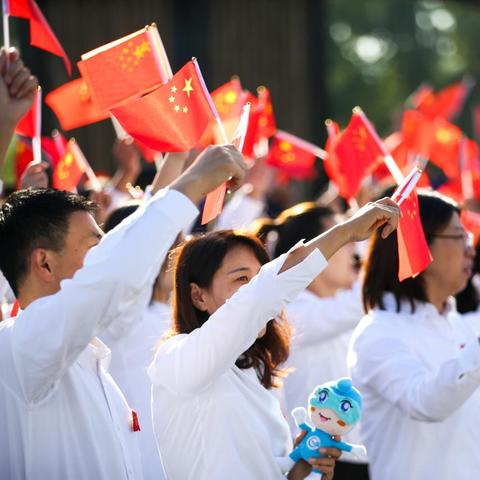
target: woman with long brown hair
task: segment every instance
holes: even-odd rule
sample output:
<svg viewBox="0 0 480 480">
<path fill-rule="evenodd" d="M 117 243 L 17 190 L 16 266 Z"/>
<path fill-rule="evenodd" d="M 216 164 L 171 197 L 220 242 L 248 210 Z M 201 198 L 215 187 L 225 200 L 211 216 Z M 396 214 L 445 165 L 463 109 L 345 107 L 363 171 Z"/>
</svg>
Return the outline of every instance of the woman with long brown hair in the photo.
<svg viewBox="0 0 480 480">
<path fill-rule="evenodd" d="M 385 224 L 381 233 L 386 236 L 397 227 L 398 209 L 388 198 L 365 207 L 349 220 L 270 262 L 262 244 L 254 237 L 230 231 L 211 233 L 187 242 L 180 251 L 175 265 L 174 300 L 174 323 L 172 335 L 159 349 L 149 371 L 153 385 L 152 405 L 155 434 L 167 476 L 170 480 L 281 479 L 287 473 L 284 460 L 292 447 L 288 425 L 281 412 L 277 401 L 269 391 L 279 376 L 278 366 L 288 355 L 287 343 L 281 325 L 274 319 L 285 305 L 307 286 L 325 267 L 329 258 L 346 243 L 367 238 L 372 231 Z M 311 461 L 331 479 L 333 460 L 326 458 Z M 304 478 L 306 474 L 290 472 L 289 478 Z M 338 451 L 327 449 L 325 454 L 337 457 Z"/>
</svg>

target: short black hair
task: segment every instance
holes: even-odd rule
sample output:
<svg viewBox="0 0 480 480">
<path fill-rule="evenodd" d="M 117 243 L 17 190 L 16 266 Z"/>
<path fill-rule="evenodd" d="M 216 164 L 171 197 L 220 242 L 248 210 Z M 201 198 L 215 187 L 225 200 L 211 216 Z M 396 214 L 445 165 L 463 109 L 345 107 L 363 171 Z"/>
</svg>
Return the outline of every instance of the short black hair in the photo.
<svg viewBox="0 0 480 480">
<path fill-rule="evenodd" d="M 107 233 L 121 223 L 124 219 L 128 217 L 136 211 L 141 204 L 141 201 L 132 201 L 113 210 L 108 217 L 103 228 L 104 232 Z"/>
<path fill-rule="evenodd" d="M 95 204 L 78 195 L 65 191 L 50 189 L 29 189 L 13 192 L 5 201 L 0 210 L 0 269 L 8 281 L 14 293 L 18 296 L 19 285 L 29 270 L 29 258 L 32 251 L 37 248 L 44 248 L 58 252 L 64 248 L 66 235 L 68 231 L 70 215 L 78 210 L 93 214 L 96 209 Z"/>
</svg>

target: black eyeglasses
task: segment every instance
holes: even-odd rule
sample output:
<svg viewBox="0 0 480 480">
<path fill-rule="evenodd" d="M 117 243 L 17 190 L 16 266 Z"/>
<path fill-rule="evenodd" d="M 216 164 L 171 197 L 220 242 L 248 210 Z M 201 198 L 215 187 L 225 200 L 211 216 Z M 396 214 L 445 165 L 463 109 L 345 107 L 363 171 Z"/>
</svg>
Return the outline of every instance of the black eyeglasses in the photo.
<svg viewBox="0 0 480 480">
<path fill-rule="evenodd" d="M 444 239 L 463 240 L 464 243 L 466 247 L 473 248 L 474 244 L 474 237 L 473 233 L 469 232 L 462 232 L 464 233 L 454 234 L 434 234 L 430 237 Z"/>
</svg>

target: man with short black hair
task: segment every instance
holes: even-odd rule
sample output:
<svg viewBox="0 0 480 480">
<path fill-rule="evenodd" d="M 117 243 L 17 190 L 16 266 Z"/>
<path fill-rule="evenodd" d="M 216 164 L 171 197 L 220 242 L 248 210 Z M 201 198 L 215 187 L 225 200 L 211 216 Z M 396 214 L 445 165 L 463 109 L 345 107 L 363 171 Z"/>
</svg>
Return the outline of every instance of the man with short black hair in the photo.
<svg viewBox="0 0 480 480">
<path fill-rule="evenodd" d="M 230 178 L 242 180 L 247 167 L 240 154 L 233 146 L 208 147 L 193 165 L 167 188 L 154 194 L 153 198 L 104 237 L 91 214 L 92 205 L 76 195 L 44 189 L 15 192 L 0 209 L 0 267 L 13 285 L 22 310 L 17 317 L 0 324 L 0 478 L 117 480 L 143 478 L 136 436 L 138 423 L 119 389 L 106 371 L 110 351 L 95 336 L 125 314 L 126 309 L 137 307 L 143 292 L 151 287 L 167 252 L 177 235 L 193 221 L 198 212 L 195 206 L 206 194 Z M 139 422 L 151 422 L 150 417 Z"/>
</svg>

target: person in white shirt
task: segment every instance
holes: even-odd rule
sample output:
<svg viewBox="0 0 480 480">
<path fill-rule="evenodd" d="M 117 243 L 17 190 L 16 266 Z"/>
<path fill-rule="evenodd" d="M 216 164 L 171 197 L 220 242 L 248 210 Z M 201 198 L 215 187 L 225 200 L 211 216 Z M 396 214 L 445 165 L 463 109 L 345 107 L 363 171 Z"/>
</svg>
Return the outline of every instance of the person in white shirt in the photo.
<svg viewBox="0 0 480 480">
<path fill-rule="evenodd" d="M 207 193 L 232 177 L 234 181 L 243 178 L 247 167 L 240 153 L 232 146 L 208 147 L 191 168 L 165 189 L 157 192 L 150 201 L 104 237 L 91 214 L 92 205 L 76 195 L 54 190 L 29 190 L 16 192 L 7 199 L 0 211 L 0 267 L 15 293 L 23 310 L 17 317 L 0 324 L 0 479 L 111 479 L 143 479 L 136 435 L 139 425 L 123 396 L 107 371 L 109 351 L 95 336 L 126 313 L 127 309 L 143 307 L 139 301 L 155 280 L 168 249 L 180 231 L 196 217 L 198 211 L 195 206 Z"/>
<path fill-rule="evenodd" d="M 152 382 L 152 407 L 155 433 L 168 480 L 283 479 L 289 464 L 285 459 L 292 447 L 290 430 L 277 400 L 269 390 L 275 386 L 280 364 L 286 359 L 288 343 L 280 324 L 274 319 L 282 308 L 307 286 L 327 265 L 326 260 L 348 242 L 366 238 L 373 229 L 387 222 L 382 235 L 388 235 L 396 226 L 398 209 L 388 198 L 363 208 L 353 218 L 270 262 L 263 246 L 256 237 L 231 231 L 215 232 L 191 240 L 184 245 L 176 259 L 173 302 L 174 320 L 172 336 L 159 348 L 149 371 Z M 319 458 L 310 460 L 328 479 L 332 478 L 334 458 Z M 288 474 L 290 479 L 303 478 L 312 470 L 304 470 L 305 464 L 299 462 Z M 326 454 L 336 458 L 340 452 L 335 449 L 326 449 Z"/>
<path fill-rule="evenodd" d="M 167 267 L 170 262 L 168 254 L 153 287 L 153 294 L 151 288 L 145 290 L 145 303 L 149 303 L 145 310 L 127 311 L 125 321 L 112 324 L 99 335 L 101 340 L 107 344 L 111 351 L 112 360 L 109 366 L 110 373 L 128 400 L 130 405 L 138 414 L 143 421 L 138 435 L 144 480 L 162 480 L 164 476 L 153 430 L 151 407 L 151 383 L 147 373 L 147 368 L 153 358 L 154 352 L 159 340 L 170 327 L 171 323 L 171 307 L 169 301 L 173 285 L 173 274 Z M 129 203 L 114 210 L 107 219 L 105 223 L 105 233 L 109 232 L 140 207 L 141 202 L 137 201 Z"/>
<path fill-rule="evenodd" d="M 357 276 L 354 244 L 348 244 L 336 252 L 329 261 L 328 267 L 302 292 L 286 307 L 286 317 L 293 330 L 290 355 L 284 366 L 288 372 L 279 395 L 285 406 L 285 410 L 293 434 L 297 433 L 297 427 L 290 413 L 296 407 L 303 406 L 317 385 L 348 376 L 347 359 L 348 345 L 354 328 L 364 315 L 359 284 L 352 289 Z M 296 205 L 283 212 L 274 220 L 265 220 L 257 222 L 256 235 L 264 241 L 275 233 L 277 238 L 273 247 L 273 254 L 275 258 L 286 252 L 302 239 L 309 240 L 334 226 L 341 219 L 330 208 L 320 206 L 313 202 L 306 202 Z M 367 457 L 358 458 L 344 453 L 335 468 L 335 480 L 355 478 L 357 480 L 368 479 Z M 354 444 L 362 444 L 358 425 L 344 440 Z"/>
<path fill-rule="evenodd" d="M 470 241 L 471 237 L 460 222 L 459 209 L 453 201 L 434 192 L 419 191 L 418 197 L 421 220 L 433 260 L 424 272 L 416 277 L 399 282 L 396 234 L 383 241 L 376 234 L 372 239 L 364 273 L 363 298 L 368 315 L 361 320 L 353 335 L 348 360 L 354 382 L 363 395 L 362 437 L 368 450 L 371 479 L 376 480 L 423 480 L 427 479 L 444 480 L 470 480 L 477 477 L 480 467 L 478 448 L 480 441 L 480 350 L 479 339 L 463 317 L 457 313 L 452 296 L 463 289 L 471 273 L 473 261 L 473 249 Z"/>
</svg>

